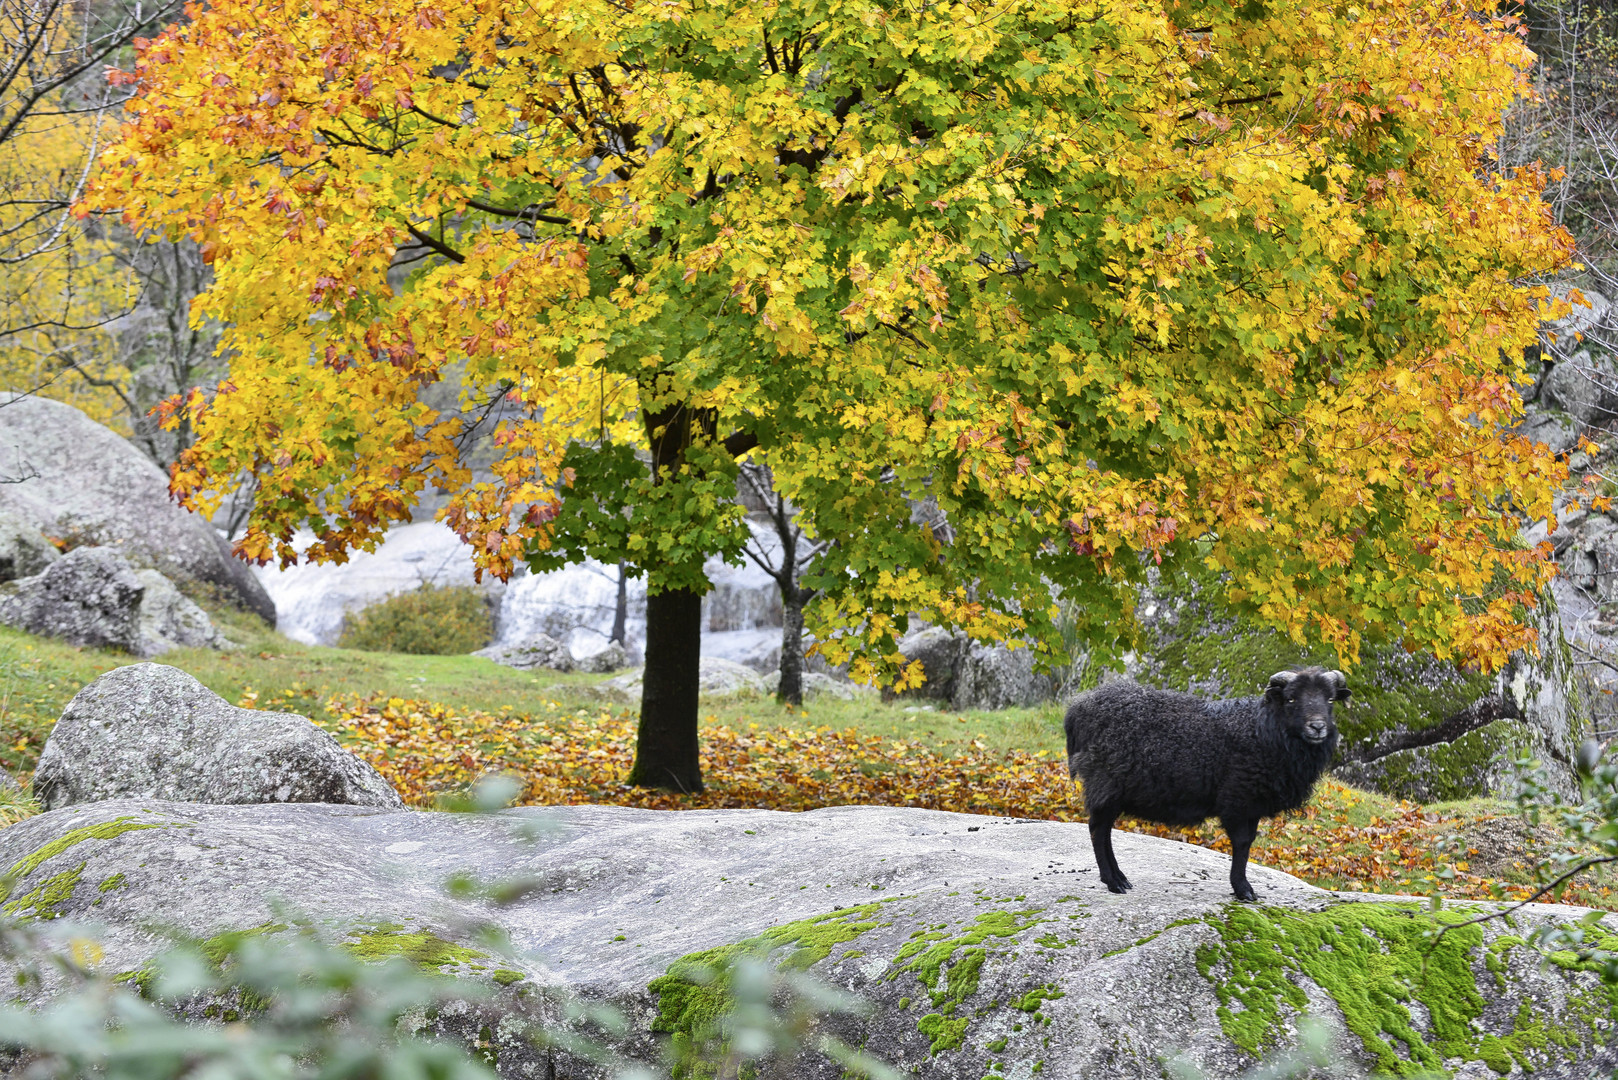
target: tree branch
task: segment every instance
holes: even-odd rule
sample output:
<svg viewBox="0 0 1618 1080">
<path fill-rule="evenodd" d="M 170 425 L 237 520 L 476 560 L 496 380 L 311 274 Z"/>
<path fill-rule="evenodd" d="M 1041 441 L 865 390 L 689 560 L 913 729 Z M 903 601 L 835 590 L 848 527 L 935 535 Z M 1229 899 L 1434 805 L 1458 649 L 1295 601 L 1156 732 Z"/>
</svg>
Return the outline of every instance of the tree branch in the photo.
<svg viewBox="0 0 1618 1080">
<path fill-rule="evenodd" d="M 532 204 L 519 210 L 499 207 L 474 199 L 467 199 L 467 205 L 473 209 L 503 217 L 563 225 L 572 225 L 572 220 L 566 217 L 539 212 L 538 204 Z"/>
<path fill-rule="evenodd" d="M 1558 877 L 1527 898 L 1517 902 L 1499 911 L 1488 913 L 1461 922 L 1445 924 L 1433 938 L 1434 948 L 1450 930 L 1482 923 L 1507 916 L 1549 894 L 1579 874 L 1596 866 L 1618 862 L 1618 855 L 1588 859 Z"/>
<path fill-rule="evenodd" d="M 413 225 L 405 222 L 405 227 L 420 244 L 431 249 L 458 264 L 465 263 L 465 257 L 441 241 L 418 229 Z"/>
</svg>

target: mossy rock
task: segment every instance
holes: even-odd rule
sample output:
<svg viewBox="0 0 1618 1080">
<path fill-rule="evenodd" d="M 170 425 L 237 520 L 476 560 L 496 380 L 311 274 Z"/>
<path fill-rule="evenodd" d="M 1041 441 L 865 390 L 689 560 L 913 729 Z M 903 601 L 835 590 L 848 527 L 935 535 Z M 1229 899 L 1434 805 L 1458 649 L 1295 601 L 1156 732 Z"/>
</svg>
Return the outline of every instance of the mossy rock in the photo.
<svg viewBox="0 0 1618 1080">
<path fill-rule="evenodd" d="M 871 1049 L 906 1074 L 939 1080 L 1030 1076 L 1047 1071 L 1059 1078 L 1160 1076 L 1164 1058 L 1180 1053 L 1207 1076 L 1231 1076 L 1288 1050 L 1305 1016 L 1327 1024 L 1335 1057 L 1384 1077 L 1531 1075 L 1557 1080 L 1607 1074 L 1615 1060 L 1609 1032 L 1618 1010 L 1618 990 L 1598 981 L 1598 962 L 1567 952 L 1544 959 L 1526 944 L 1526 922 L 1473 922 L 1483 907 L 1433 911 L 1424 903 L 1393 900 L 1266 905 L 1220 904 L 1197 915 L 1171 899 L 1146 901 L 1144 892 L 1123 912 L 1070 894 L 1047 906 L 1026 895 L 1005 896 L 979 890 L 970 901 L 949 903 L 950 897 L 897 897 L 775 927 L 746 940 L 684 956 L 648 985 L 659 1006 L 651 1029 L 672 1039 L 675 1080 L 716 1080 L 714 1064 L 733 1051 L 726 1025 L 736 961 L 746 958 L 818 977 L 854 991 L 873 1006 L 862 1021 L 839 1023 L 839 1036 Z M 739 1073 L 762 1080 L 832 1077 L 839 1073 L 800 1059 Z M 1618 945 L 1618 936 L 1597 924 L 1590 937 L 1601 949 Z M 1554 909 L 1531 905 L 1522 918 L 1535 922 Z M 834 948 L 857 937 L 862 949 Z"/>
<path fill-rule="evenodd" d="M 1363 646 L 1359 665 L 1348 672 L 1353 698 L 1336 710 L 1342 741 L 1339 759 L 1345 780 L 1398 797 L 1446 799 L 1509 793 L 1515 760 L 1526 753 L 1547 763 L 1560 785 L 1572 790 L 1571 752 L 1588 727 L 1587 711 L 1574 681 L 1553 598 L 1547 592 L 1537 614 L 1542 644 L 1540 657 L 1517 654 L 1501 672 L 1468 671 L 1428 654 L 1407 652 L 1399 643 Z M 1188 596 L 1145 596 L 1140 611 L 1146 636 L 1129 673 L 1143 683 L 1222 698 L 1259 694 L 1273 672 L 1313 665 L 1336 668 L 1339 660 L 1329 648 L 1301 646 L 1275 630 L 1259 626 L 1223 608 L 1206 592 L 1192 591 Z"/>
<path fill-rule="evenodd" d="M 1321 1018 L 1345 1062 L 1391 1076 L 1438 1068 L 1467 1079 L 1587 1080 L 1618 1067 L 1618 998 L 1593 962 L 1559 953 L 1547 964 L 1526 942 L 1543 925 L 1573 925 L 1585 912 L 1530 904 L 1504 921 L 1460 926 L 1483 908 L 1335 896 L 1261 864 L 1249 867 L 1261 904 L 1232 902 L 1226 854 L 1153 836 L 1118 831 L 1113 844 L 1136 889 L 1118 896 L 1097 882 L 1089 835 L 1082 825 L 883 806 L 842 806 L 794 814 L 746 809 L 667 811 L 595 806 L 547 807 L 543 832 L 525 841 L 517 829 L 538 819 L 528 810 L 466 815 L 307 803 L 230 805 L 139 799 L 58 808 L 0 830 L 0 863 L 22 916 L 98 923 L 99 968 L 151 993 L 163 926 L 199 943 L 203 959 L 229 975 L 232 944 L 299 930 L 304 917 L 366 960 L 412 962 L 443 982 L 445 1002 L 401 1018 L 406 1033 L 473 1051 L 501 1077 L 599 1077 L 599 1070 L 534 1032 L 601 1039 L 628 1064 L 678 1067 L 685 1078 L 749 1075 L 723 1058 L 748 1044 L 722 1019 L 732 1003 L 751 1011 L 768 995 L 808 1053 L 760 1062 L 755 1080 L 839 1080 L 844 1066 L 816 1051 L 824 1034 L 876 1056 L 913 1080 L 1161 1080 L 1177 1052 L 1211 1080 L 1233 1080 L 1294 1046 L 1305 1013 Z M 162 1003 L 197 1024 L 249 1020 L 268 1004 L 250 988 Z M 523 881 L 520 902 L 491 905 L 480 892 L 443 890 L 447 868 L 473 867 L 480 881 Z M 61 991 L 60 980 L 15 981 L 16 959 L 0 968 L 20 1004 L 42 1004 Z M 806 974 L 868 1003 L 867 1009 L 813 1019 L 828 996 L 801 983 Z M 626 1027 L 561 1029 L 568 1015 L 593 1026 L 596 1004 L 616 1008 Z M 1618 950 L 1618 926 L 1582 925 L 1587 944 Z M 509 958 L 497 942 L 544 953 Z"/>
<path fill-rule="evenodd" d="M 1509 789 L 1518 758 L 1538 752 L 1539 746 L 1532 729 L 1517 721 L 1501 719 L 1451 741 L 1399 750 L 1365 762 L 1346 762 L 1335 770 L 1337 776 L 1346 782 L 1396 797 L 1424 803 L 1470 798 L 1482 792 L 1497 792 Z"/>
</svg>

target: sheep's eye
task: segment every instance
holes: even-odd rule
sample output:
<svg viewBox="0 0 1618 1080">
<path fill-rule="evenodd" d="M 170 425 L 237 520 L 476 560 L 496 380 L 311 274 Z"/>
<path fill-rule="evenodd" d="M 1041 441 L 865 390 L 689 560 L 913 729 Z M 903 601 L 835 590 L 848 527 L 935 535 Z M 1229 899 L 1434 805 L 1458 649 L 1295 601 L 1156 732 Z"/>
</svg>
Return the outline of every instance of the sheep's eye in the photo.
<svg viewBox="0 0 1618 1080">
<path fill-rule="evenodd" d="M 1291 695 L 1290 695 L 1285 698 L 1287 704 L 1294 704 L 1296 701 L 1296 697 Z"/>
</svg>

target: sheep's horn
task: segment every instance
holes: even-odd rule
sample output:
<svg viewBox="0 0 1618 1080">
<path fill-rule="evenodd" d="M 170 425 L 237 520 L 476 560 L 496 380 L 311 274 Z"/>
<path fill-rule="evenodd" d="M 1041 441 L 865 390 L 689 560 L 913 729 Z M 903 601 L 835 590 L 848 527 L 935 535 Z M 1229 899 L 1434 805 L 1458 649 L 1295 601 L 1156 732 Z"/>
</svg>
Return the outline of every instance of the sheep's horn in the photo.
<svg viewBox="0 0 1618 1080">
<path fill-rule="evenodd" d="M 1327 678 L 1335 685 L 1335 695 L 1338 700 L 1347 700 L 1350 695 L 1347 685 L 1346 677 L 1342 671 L 1338 670 L 1327 671 Z"/>
<path fill-rule="evenodd" d="M 1283 670 L 1271 675 L 1269 682 L 1269 689 L 1276 690 L 1283 689 L 1297 677 L 1295 672 L 1288 670 Z"/>
</svg>

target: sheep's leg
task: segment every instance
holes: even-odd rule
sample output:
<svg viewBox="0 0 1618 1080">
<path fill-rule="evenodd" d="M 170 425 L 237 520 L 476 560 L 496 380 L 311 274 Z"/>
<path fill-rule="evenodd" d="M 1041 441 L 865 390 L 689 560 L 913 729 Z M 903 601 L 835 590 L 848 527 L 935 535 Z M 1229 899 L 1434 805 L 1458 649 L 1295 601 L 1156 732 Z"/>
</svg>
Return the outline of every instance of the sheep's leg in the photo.
<svg viewBox="0 0 1618 1080">
<path fill-rule="evenodd" d="M 1119 867 L 1112 846 L 1112 829 L 1119 812 L 1118 808 L 1102 807 L 1089 809 L 1089 831 L 1101 880 L 1112 893 L 1125 893 L 1133 887 Z"/>
<path fill-rule="evenodd" d="M 1231 841 L 1232 857 L 1230 880 L 1233 891 L 1238 900 L 1252 902 L 1257 900 L 1257 895 L 1248 881 L 1246 871 L 1251 845 L 1256 838 L 1258 823 L 1257 819 L 1227 820 L 1222 822 Z"/>
</svg>

